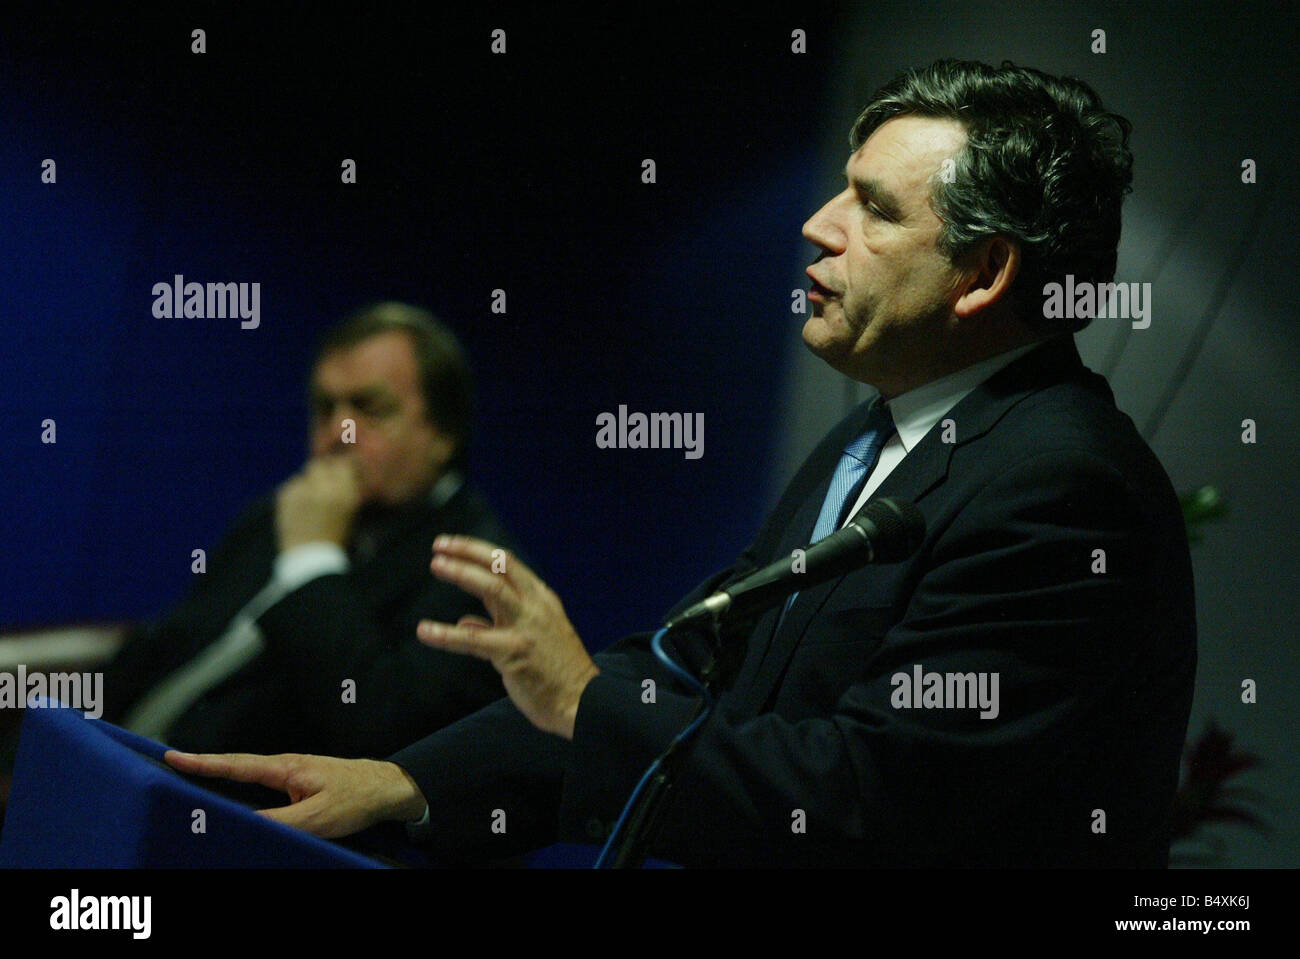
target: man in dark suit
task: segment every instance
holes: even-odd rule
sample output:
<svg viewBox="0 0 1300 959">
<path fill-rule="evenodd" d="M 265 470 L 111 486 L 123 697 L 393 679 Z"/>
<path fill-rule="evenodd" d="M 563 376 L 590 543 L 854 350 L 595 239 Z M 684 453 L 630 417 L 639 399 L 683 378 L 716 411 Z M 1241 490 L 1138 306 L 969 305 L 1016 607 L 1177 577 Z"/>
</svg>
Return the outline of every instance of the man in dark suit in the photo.
<svg viewBox="0 0 1300 959">
<path fill-rule="evenodd" d="M 802 331 L 806 345 L 835 369 L 876 387 L 880 396 L 848 416 L 816 447 L 738 563 L 700 586 L 668 615 L 842 525 L 861 503 L 879 494 L 914 501 L 927 523 L 920 549 L 902 562 L 867 567 L 798 593 L 747 629 L 740 668 L 685 759 L 650 854 L 689 865 L 1162 866 L 1196 663 L 1192 570 L 1177 499 L 1166 475 L 1101 378 L 1081 365 L 1071 334 L 1088 320 L 1065 320 L 1044 306 L 1045 284 L 1072 274 L 1075 284 L 1108 282 L 1114 274 L 1122 198 L 1132 180 L 1127 126 L 1083 84 L 1015 67 L 944 61 L 901 75 L 877 93 L 855 126 L 845 186 L 803 228 L 821 254 L 811 268 L 813 312 Z M 300 800 L 266 815 L 328 837 L 388 819 L 416 823 L 443 859 L 507 856 L 561 838 L 601 838 L 648 764 L 696 714 L 700 703 L 655 661 L 642 634 L 590 658 L 553 593 L 521 562 L 495 563 L 491 544 L 464 537 L 438 538 L 432 572 L 482 598 L 492 619 L 420 624 L 425 643 L 493 661 L 509 696 L 381 762 L 355 763 L 323 757 L 168 757 L 179 769 L 263 783 Z"/>
<path fill-rule="evenodd" d="M 414 639 L 421 618 L 455 618 L 482 609 L 472 596 L 428 577 L 429 542 L 443 531 L 512 541 L 482 497 L 465 482 L 463 469 L 470 426 L 471 378 L 461 350 L 450 332 L 425 311 L 399 303 L 382 303 L 360 311 L 324 336 L 311 379 L 311 457 L 301 472 L 243 514 L 225 538 L 187 598 L 162 619 L 136 627 L 106 675 L 107 717 L 184 749 L 219 750 L 256 743 L 259 750 L 321 751 L 350 756 L 385 755 L 410 740 L 461 717 L 499 697 L 499 681 L 489 665 L 427 648 Z"/>
</svg>

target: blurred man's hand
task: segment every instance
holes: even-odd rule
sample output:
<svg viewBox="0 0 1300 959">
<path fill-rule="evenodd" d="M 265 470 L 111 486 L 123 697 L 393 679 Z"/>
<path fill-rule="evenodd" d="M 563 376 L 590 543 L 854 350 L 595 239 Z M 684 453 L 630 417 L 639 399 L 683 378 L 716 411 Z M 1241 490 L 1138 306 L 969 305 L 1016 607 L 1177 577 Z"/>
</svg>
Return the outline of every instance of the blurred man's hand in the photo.
<svg viewBox="0 0 1300 959">
<path fill-rule="evenodd" d="M 258 811 L 265 817 L 327 839 L 349 835 L 388 820 L 411 822 L 421 819 L 426 808 L 425 799 L 412 778 L 396 764 L 365 759 L 352 760 L 300 754 L 265 756 L 249 754 L 188 754 L 169 749 L 163 758 L 175 768 L 188 774 L 255 783 L 288 793 L 292 805 Z"/>
<path fill-rule="evenodd" d="M 329 542 L 346 547 L 353 520 L 361 503 L 362 489 L 360 477 L 355 462 L 348 456 L 331 455 L 310 459 L 301 472 L 292 477 L 279 488 L 276 505 L 276 527 L 281 552 L 311 542 Z"/>
</svg>

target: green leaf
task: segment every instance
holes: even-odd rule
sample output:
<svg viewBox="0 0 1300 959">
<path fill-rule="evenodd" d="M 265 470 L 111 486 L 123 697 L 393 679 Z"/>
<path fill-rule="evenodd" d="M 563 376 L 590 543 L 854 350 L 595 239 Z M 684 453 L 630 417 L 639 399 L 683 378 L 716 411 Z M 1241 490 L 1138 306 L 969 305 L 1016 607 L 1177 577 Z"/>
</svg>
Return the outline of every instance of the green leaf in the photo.
<svg viewBox="0 0 1300 959">
<path fill-rule="evenodd" d="M 1219 488 L 1207 484 L 1197 489 L 1180 494 L 1179 498 L 1189 542 L 1198 542 L 1203 538 L 1200 529 L 1205 524 L 1227 514 L 1227 505 Z"/>
</svg>

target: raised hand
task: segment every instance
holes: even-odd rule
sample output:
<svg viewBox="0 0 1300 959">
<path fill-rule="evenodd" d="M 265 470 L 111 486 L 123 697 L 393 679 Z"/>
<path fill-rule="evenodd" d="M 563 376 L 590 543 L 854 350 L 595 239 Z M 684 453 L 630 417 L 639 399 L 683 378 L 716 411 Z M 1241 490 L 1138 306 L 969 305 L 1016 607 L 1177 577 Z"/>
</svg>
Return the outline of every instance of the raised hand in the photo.
<svg viewBox="0 0 1300 959">
<path fill-rule="evenodd" d="M 587 683 L 600 672 L 567 617 L 558 596 L 523 563 L 507 551 L 482 540 L 463 536 L 439 536 L 435 541 L 431 570 L 438 578 L 454 584 L 480 599 L 491 616 L 490 625 L 479 617 L 463 617 L 457 625 L 422 620 L 416 629 L 419 640 L 435 648 L 472 655 L 491 661 L 501 675 L 509 697 L 537 728 L 572 740 L 578 704 Z"/>
</svg>

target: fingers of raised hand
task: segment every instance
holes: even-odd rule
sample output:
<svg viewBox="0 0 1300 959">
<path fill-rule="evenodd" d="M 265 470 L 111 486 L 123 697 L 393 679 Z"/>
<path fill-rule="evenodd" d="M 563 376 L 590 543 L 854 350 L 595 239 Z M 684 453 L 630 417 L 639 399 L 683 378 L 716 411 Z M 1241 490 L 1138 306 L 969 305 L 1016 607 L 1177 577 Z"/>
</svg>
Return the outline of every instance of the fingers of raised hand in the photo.
<svg viewBox="0 0 1300 959">
<path fill-rule="evenodd" d="M 508 576 L 496 573 L 472 559 L 464 559 L 438 552 L 431 562 L 430 568 L 434 575 L 457 586 L 481 600 L 494 617 L 499 618 L 503 615 L 511 619 L 519 613 L 520 594 L 515 585 Z"/>
<path fill-rule="evenodd" d="M 514 647 L 514 642 L 500 630 L 492 628 L 490 624 L 484 625 L 474 624 L 452 626 L 448 624 L 425 620 L 417 625 L 417 638 L 428 646 L 450 652 L 470 655 L 491 661 L 508 654 Z"/>
<path fill-rule="evenodd" d="M 530 589 L 540 581 L 529 567 L 510 551 L 487 541 L 470 536 L 443 534 L 434 539 L 433 548 L 436 555 L 442 555 L 475 564 L 504 579 L 522 593 Z"/>
</svg>

